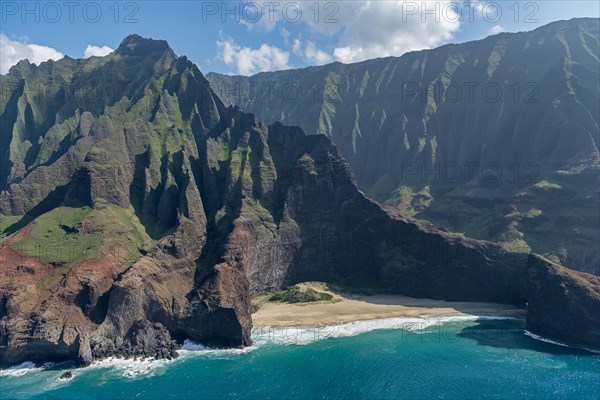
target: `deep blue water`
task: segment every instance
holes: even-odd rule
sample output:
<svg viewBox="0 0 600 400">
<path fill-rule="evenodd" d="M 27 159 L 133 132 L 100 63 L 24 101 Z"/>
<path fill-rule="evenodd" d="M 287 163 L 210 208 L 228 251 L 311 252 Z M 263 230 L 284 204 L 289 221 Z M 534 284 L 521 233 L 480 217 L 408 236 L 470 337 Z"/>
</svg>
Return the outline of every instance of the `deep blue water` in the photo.
<svg viewBox="0 0 600 400">
<path fill-rule="evenodd" d="M 448 322 L 412 332 L 403 329 L 377 330 L 353 336 L 346 336 L 357 327 L 303 331 L 299 338 L 298 331 L 277 331 L 272 335 L 256 332 L 257 346 L 246 350 L 184 351 L 179 359 L 170 363 L 152 362 L 114 361 L 74 371 L 75 378 L 65 382 L 57 380 L 64 370 L 56 366 L 49 369 L 13 370 L 0 372 L 0 399 L 221 399 L 225 398 L 268 399 L 459 399 L 485 398 L 506 399 L 528 398 L 533 399 L 600 399 L 600 355 L 535 340 L 523 334 L 523 322 L 518 320 Z M 308 344 L 288 344 L 301 341 Z"/>
</svg>

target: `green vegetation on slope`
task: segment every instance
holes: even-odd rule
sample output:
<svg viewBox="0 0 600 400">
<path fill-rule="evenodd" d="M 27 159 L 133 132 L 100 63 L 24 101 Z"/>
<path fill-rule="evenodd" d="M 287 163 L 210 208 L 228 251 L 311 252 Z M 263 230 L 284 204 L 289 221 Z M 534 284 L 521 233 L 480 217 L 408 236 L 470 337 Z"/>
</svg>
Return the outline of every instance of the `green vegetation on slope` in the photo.
<svg viewBox="0 0 600 400">
<path fill-rule="evenodd" d="M 538 253 L 553 253 L 564 263 L 583 271 L 599 273 L 598 241 L 600 237 L 597 180 L 600 169 L 598 147 L 600 113 L 599 108 L 598 40 L 599 21 L 596 17 L 555 22 L 529 32 L 491 36 L 483 40 L 352 64 L 334 63 L 313 68 L 262 73 L 249 77 L 208 74 L 207 78 L 226 104 L 235 104 L 269 123 L 280 121 L 301 127 L 308 134 L 323 133 L 336 144 L 351 166 L 360 188 L 367 196 L 419 218 L 478 239 L 506 242 L 523 239 Z M 302 95 L 293 103 L 283 94 L 289 85 L 299 86 Z M 491 86 L 497 86 L 502 93 L 499 99 L 491 99 L 486 91 Z M 269 96 L 257 89 L 269 86 Z M 474 91 L 467 89 L 473 82 L 478 85 Z M 520 215 L 509 215 L 513 207 Z"/>
<path fill-rule="evenodd" d="M 0 214 L 0 241 L 4 240 L 7 237 L 14 232 L 12 231 L 11 226 L 19 222 L 23 217 L 21 216 L 8 216 Z"/>
<path fill-rule="evenodd" d="M 131 208 L 125 209 L 109 204 L 101 204 L 95 209 L 87 207 L 76 208 L 70 207 L 60 207 L 38 217 L 33 223 L 25 237 L 13 247 L 23 255 L 37 257 L 44 263 L 55 266 L 54 273 L 47 277 L 45 284 L 49 286 L 57 282 L 74 265 L 85 260 L 98 260 L 107 258 L 117 261 L 122 272 L 140 257 L 140 252 L 148 249 L 154 244 L 136 217 Z"/>
</svg>

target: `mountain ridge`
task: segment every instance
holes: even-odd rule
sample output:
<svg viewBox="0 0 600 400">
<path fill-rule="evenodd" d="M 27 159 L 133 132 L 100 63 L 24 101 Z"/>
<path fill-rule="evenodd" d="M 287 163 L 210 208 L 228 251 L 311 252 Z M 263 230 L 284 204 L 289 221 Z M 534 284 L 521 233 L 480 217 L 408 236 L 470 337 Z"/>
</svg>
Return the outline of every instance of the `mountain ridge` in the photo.
<svg viewBox="0 0 600 400">
<path fill-rule="evenodd" d="M 586 309 L 600 304 L 598 281 L 527 254 L 514 253 L 498 245 L 449 233 L 368 199 L 357 188 L 350 167 L 334 144 L 325 136 L 305 135 L 301 129 L 276 122 L 266 126 L 254 115 L 222 103 L 198 68 L 183 57 L 175 58 L 159 44 L 151 58 L 117 54 L 82 61 L 64 60 L 20 72 L 25 65 L 0 78 L 14 84 L 0 105 L 4 168 L 0 189 L 0 259 L 4 272 L 0 278 L 0 363 L 3 367 L 26 361 L 75 360 L 84 366 L 96 359 L 115 355 L 172 358 L 184 338 L 223 348 L 251 345 L 251 297 L 305 280 L 376 279 L 389 292 L 451 300 L 488 301 L 522 305 L 535 302 L 526 288 L 547 277 L 570 278 L 574 308 L 559 304 L 536 312 L 552 312 L 559 321 L 578 317 L 591 333 L 581 339 L 575 330 L 560 331 L 560 338 L 572 345 L 597 348 L 600 335 L 599 320 Z M 66 95 L 82 81 L 89 94 L 100 92 L 101 96 L 71 99 Z M 557 327 L 539 322 L 532 328 L 536 333 L 555 338 Z M 40 95 L 36 88 L 58 83 L 57 96 Z M 128 50 L 150 44 L 135 36 L 127 39 Z M 105 93 L 108 84 L 123 85 L 118 92 Z M 559 289 L 553 285 L 536 295 L 542 297 Z M 528 275 L 527 271 L 548 269 L 548 273 Z"/>
<path fill-rule="evenodd" d="M 303 67 L 286 69 L 271 71 L 265 71 L 259 72 L 253 75 L 228 74 L 212 71 L 207 72 L 206 75 L 226 75 L 232 77 L 237 77 L 248 78 L 253 76 L 266 75 L 279 72 L 300 71 L 305 70 L 318 69 L 329 66 L 338 65 L 353 66 L 368 63 L 379 60 L 390 60 L 397 59 L 411 55 L 428 52 L 449 47 L 463 46 L 484 41 L 494 37 L 503 36 L 507 36 L 525 34 L 543 30 L 550 30 L 558 25 L 567 25 L 572 23 L 587 22 L 596 23 L 599 18 L 589 17 L 575 17 L 568 20 L 559 20 L 548 23 L 532 30 L 527 30 L 512 32 L 501 32 L 490 35 L 480 39 L 476 39 L 455 43 L 448 43 L 432 48 L 417 50 L 412 50 L 397 56 L 386 56 L 374 58 L 356 62 L 346 63 L 339 61 L 334 61 L 326 64 L 318 65 L 311 65 Z"/>
<path fill-rule="evenodd" d="M 599 274 L 600 256 L 598 249 L 600 220 L 595 205 L 600 204 L 600 196 L 594 187 L 600 184 L 599 76 L 598 18 L 586 18 L 555 22 L 528 32 L 499 34 L 480 40 L 351 64 L 334 63 L 319 67 L 258 74 L 252 77 L 230 76 L 209 73 L 206 77 L 226 104 L 235 104 L 267 121 L 281 120 L 285 123 L 299 126 L 309 134 L 325 134 L 338 146 L 356 174 L 360 188 L 372 198 L 471 237 L 500 242 L 509 247 L 530 248 L 572 268 Z M 493 97 L 495 89 L 500 91 L 500 98 Z"/>
</svg>

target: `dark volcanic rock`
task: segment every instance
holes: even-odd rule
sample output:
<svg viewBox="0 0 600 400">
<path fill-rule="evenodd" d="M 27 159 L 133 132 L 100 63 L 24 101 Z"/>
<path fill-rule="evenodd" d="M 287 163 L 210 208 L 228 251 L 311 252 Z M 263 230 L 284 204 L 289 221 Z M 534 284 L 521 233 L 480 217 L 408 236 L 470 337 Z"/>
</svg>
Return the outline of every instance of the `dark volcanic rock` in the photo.
<svg viewBox="0 0 600 400">
<path fill-rule="evenodd" d="M 531 254 L 528 264 L 529 281 L 528 302 L 528 312 L 526 328 L 530 332 L 555 341 L 569 345 L 593 349 L 600 349 L 600 277 L 575 271 L 556 265 Z"/>
<path fill-rule="evenodd" d="M 73 378 L 73 375 L 71 371 L 66 371 L 68 372 L 64 372 L 59 378 L 61 380 L 69 380 Z"/>
</svg>

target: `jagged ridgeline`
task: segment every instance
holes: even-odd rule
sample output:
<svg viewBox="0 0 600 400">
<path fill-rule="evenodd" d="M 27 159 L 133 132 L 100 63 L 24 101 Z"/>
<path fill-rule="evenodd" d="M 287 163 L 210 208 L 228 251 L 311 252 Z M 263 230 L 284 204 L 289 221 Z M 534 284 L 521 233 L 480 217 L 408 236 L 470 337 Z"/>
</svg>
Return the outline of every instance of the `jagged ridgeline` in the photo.
<svg viewBox="0 0 600 400">
<path fill-rule="evenodd" d="M 0 232 L 0 366 L 27 361 L 74 359 L 83 364 L 108 355 L 171 357 L 180 342 L 187 338 L 218 346 L 242 346 L 250 344 L 252 296 L 307 280 L 374 282 L 390 292 L 438 299 L 497 302 L 522 305 L 536 303 L 536 313 L 530 313 L 534 332 L 577 345 L 597 348 L 600 331 L 594 312 L 600 303 L 600 284 L 592 276 L 572 271 L 534 256 L 511 252 L 499 245 L 452 234 L 370 201 L 357 188 L 348 165 L 325 135 L 305 135 L 302 130 L 277 123 L 267 126 L 238 108 L 224 106 L 198 68 L 184 57 L 177 57 L 165 42 L 147 39 L 130 35 L 111 55 L 83 60 L 65 59 L 36 66 L 23 60 L 2 77 L 1 129 Z M 542 298 L 560 290 L 562 281 L 569 283 L 568 301 L 541 308 Z M 548 321 L 579 321 L 558 327 Z M 586 337 L 579 335 L 582 325 L 590 332 Z M 533 299 L 527 286 L 533 284 L 536 288 Z"/>
<path fill-rule="evenodd" d="M 527 252 L 531 249 L 571 268 L 600 275 L 599 151 L 600 134 L 599 19 L 574 19 L 552 23 L 531 32 L 504 33 L 481 40 L 348 65 L 335 63 L 319 67 L 259 74 L 251 77 L 208 74 L 207 78 L 226 104 L 235 104 L 269 122 L 276 121 L 299 126 L 309 134 L 325 134 L 336 144 L 356 175 L 359 186 L 368 196 L 422 219 L 428 220 L 470 237 L 500 242 L 511 250 Z"/>
</svg>

